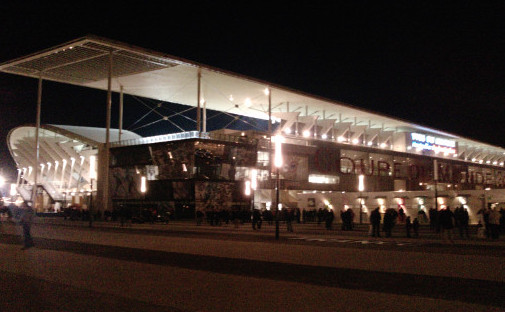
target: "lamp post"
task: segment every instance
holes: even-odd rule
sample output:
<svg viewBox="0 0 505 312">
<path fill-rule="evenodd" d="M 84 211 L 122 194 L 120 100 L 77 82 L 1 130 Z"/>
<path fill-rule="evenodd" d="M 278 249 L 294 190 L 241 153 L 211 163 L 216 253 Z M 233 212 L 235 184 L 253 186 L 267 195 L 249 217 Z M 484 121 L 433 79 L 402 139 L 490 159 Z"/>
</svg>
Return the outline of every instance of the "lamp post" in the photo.
<svg viewBox="0 0 505 312">
<path fill-rule="evenodd" d="M 254 207 L 254 199 L 255 191 L 257 188 L 257 171 L 256 169 L 252 169 L 251 172 L 251 180 L 250 184 L 251 192 L 251 210 L 253 213 Z"/>
<path fill-rule="evenodd" d="M 141 185 L 140 190 L 143 196 L 142 201 L 141 212 L 142 214 L 143 209 L 143 205 L 145 201 L 146 186 L 146 178 L 147 177 L 143 176 L 141 178 Z"/>
<path fill-rule="evenodd" d="M 275 144 L 274 165 L 276 168 L 276 193 L 275 210 L 276 214 L 275 223 L 275 237 L 278 241 L 279 237 L 279 200 L 280 178 L 280 169 L 283 165 L 282 152 L 282 144 L 283 138 L 281 135 L 277 135 L 273 138 L 275 138 Z"/>
<path fill-rule="evenodd" d="M 96 160 L 95 156 L 90 156 L 90 162 L 89 160 L 90 166 L 89 170 L 90 182 L 90 202 L 88 212 L 89 210 L 89 227 L 92 227 L 93 217 L 92 209 L 93 207 L 93 180 L 96 179 Z M 65 203 L 66 201 L 66 193 L 65 195 Z"/>
<path fill-rule="evenodd" d="M 359 175 L 358 180 L 359 199 L 360 207 L 360 224 L 362 224 L 363 206 L 362 197 L 362 193 L 364 190 L 364 175 Z"/>
</svg>

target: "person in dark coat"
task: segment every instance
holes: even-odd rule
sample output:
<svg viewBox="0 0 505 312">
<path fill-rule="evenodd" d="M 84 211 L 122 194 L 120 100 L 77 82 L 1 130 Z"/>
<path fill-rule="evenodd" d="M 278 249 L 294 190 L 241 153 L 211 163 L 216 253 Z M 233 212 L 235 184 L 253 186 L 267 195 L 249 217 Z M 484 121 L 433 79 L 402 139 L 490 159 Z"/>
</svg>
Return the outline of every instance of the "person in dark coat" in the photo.
<svg viewBox="0 0 505 312">
<path fill-rule="evenodd" d="M 398 214 L 395 209 L 391 208 L 390 208 L 386 210 L 386 211 L 383 222 L 383 228 L 386 237 L 391 237 L 392 235 L 392 230 L 395 224 Z"/>
<path fill-rule="evenodd" d="M 380 237 L 380 231 L 381 213 L 380 215 L 379 207 L 378 207 L 372 211 L 370 217 L 370 219 L 372 227 L 372 236 L 375 237 L 375 236 Z"/>
<path fill-rule="evenodd" d="M 34 246 L 33 237 L 32 239 L 31 232 L 31 227 L 35 213 L 31 206 L 25 204 L 24 206 L 23 213 L 20 220 L 20 224 L 21 224 L 23 229 L 24 243 L 22 250 L 25 250 Z"/>
<path fill-rule="evenodd" d="M 413 229 L 414 233 L 414 237 L 419 237 L 419 222 L 418 218 L 414 218 L 414 220 L 412 224 Z"/>
<path fill-rule="evenodd" d="M 410 216 L 407 216 L 405 220 L 406 236 L 406 237 L 410 238 L 411 236 L 411 232 L 412 224 Z"/>
<path fill-rule="evenodd" d="M 332 209 L 327 209 L 325 219 L 325 223 L 327 231 L 332 229 L 332 224 L 335 217 L 335 216 Z"/>
<path fill-rule="evenodd" d="M 252 226 L 253 230 L 260 229 L 261 227 L 261 215 L 259 210 L 257 209 L 253 209 L 252 216 Z"/>
<path fill-rule="evenodd" d="M 452 234 L 452 233 L 454 226 L 454 215 L 449 206 L 447 206 L 447 208 L 440 211 L 439 214 L 439 223 L 441 231 L 442 237 L 444 240 L 448 240 L 453 243 Z"/>
</svg>

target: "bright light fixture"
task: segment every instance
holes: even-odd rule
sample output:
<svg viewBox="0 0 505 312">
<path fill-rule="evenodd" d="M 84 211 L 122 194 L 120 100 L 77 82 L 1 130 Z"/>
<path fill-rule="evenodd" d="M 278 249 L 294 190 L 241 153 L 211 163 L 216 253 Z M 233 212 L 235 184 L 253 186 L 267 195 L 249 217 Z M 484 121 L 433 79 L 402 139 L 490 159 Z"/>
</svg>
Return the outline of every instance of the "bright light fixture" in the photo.
<svg viewBox="0 0 505 312">
<path fill-rule="evenodd" d="M 257 169 L 252 169 L 251 172 L 251 189 L 256 190 L 257 188 Z"/>
<path fill-rule="evenodd" d="M 140 191 L 143 193 L 147 192 L 146 191 L 146 178 L 147 177 L 143 176 L 141 178 L 141 187 Z"/>
<path fill-rule="evenodd" d="M 11 196 L 15 196 L 17 194 L 16 183 L 12 183 L 10 186 L 10 194 Z"/>
<path fill-rule="evenodd" d="M 94 156 L 90 156 L 89 163 L 90 169 L 89 167 L 90 173 L 90 179 L 96 179 L 96 157 Z"/>
<path fill-rule="evenodd" d="M 251 194 L 251 181 L 247 180 L 245 182 L 245 194 L 246 196 L 250 196 Z"/>
<path fill-rule="evenodd" d="M 364 175 L 359 175 L 358 190 L 361 192 L 365 191 L 364 190 Z"/>
</svg>

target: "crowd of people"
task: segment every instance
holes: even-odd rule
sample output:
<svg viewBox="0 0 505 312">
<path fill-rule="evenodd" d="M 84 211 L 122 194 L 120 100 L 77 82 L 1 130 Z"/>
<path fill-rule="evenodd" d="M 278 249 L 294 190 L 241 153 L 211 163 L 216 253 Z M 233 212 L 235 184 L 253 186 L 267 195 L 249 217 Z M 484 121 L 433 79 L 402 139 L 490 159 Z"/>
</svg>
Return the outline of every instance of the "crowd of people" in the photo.
<svg viewBox="0 0 505 312">
<path fill-rule="evenodd" d="M 505 234 L 505 209 L 491 206 L 482 209 L 477 212 L 478 222 L 477 231 L 471 231 L 469 211 L 463 206 L 456 207 L 453 211 L 450 206 L 445 206 L 441 209 L 429 208 L 427 216 L 424 210 L 419 210 L 416 216 L 406 214 L 402 206 L 395 208 L 389 208 L 382 212 L 379 206 L 370 212 L 369 219 L 370 226 L 369 235 L 373 237 L 382 237 L 381 233 L 387 238 L 392 237 L 394 227 L 400 227 L 395 233 L 401 233 L 402 226 L 406 237 L 419 237 L 420 223 L 428 224 L 431 232 L 439 234 L 442 239 L 453 243 L 454 235 L 459 235 L 459 239 L 470 239 L 474 232 L 478 238 L 486 238 L 492 240 L 498 240 L 501 234 Z M 251 211 L 242 209 L 230 211 L 224 209 L 204 211 L 196 210 L 196 221 L 198 226 L 205 222 L 212 226 L 233 223 L 236 227 L 249 222 L 254 230 L 260 230 L 264 222 L 270 225 L 277 220 L 286 225 L 286 230 L 293 233 L 293 223 L 304 223 L 311 222 L 324 225 L 327 230 L 332 230 L 335 217 L 334 209 L 324 208 L 305 210 L 297 208 L 287 208 L 279 210 L 279 218 L 275 217 L 275 211 L 255 208 Z M 105 212 L 102 217 L 99 211 L 94 215 L 95 219 L 102 219 L 108 221 L 120 221 L 121 227 L 133 223 L 152 223 L 160 221 L 167 223 L 173 217 L 168 209 L 148 207 L 139 209 L 120 204 L 113 211 Z M 33 244 L 29 230 L 34 213 L 32 208 L 25 203 L 19 207 L 12 204 L 8 206 L 1 205 L 0 212 L 9 219 L 15 220 L 22 225 L 25 235 L 25 248 L 30 248 Z M 61 209 L 65 219 L 74 220 L 89 220 L 89 211 L 74 205 Z M 344 209 L 340 211 L 341 230 L 346 231 L 352 231 L 355 227 L 355 215 L 352 209 Z"/>
</svg>

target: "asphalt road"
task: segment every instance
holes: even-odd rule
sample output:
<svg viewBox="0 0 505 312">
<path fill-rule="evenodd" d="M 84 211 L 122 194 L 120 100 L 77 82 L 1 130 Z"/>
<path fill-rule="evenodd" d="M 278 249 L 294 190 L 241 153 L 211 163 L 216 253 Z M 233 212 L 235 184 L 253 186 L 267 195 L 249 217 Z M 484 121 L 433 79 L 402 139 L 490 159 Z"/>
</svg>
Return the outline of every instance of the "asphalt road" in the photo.
<svg viewBox="0 0 505 312">
<path fill-rule="evenodd" d="M 282 233 L 279 242 L 273 239 L 273 229 L 268 227 L 256 232 L 244 226 L 236 230 L 232 225 L 221 227 L 197 227 L 188 223 L 163 225 L 135 225 L 126 229 L 110 224 L 98 224 L 91 229 L 78 223 L 61 222 L 50 224 L 42 222 L 33 226 L 36 247 L 22 252 L 19 226 L 4 224 L 0 242 L 1 259 L 0 268 L 1 310 L 10 311 L 370 311 L 505 311 L 505 266 L 503 260 L 505 246 L 504 242 L 458 241 L 453 244 L 434 239 L 374 239 L 359 233 L 343 235 L 299 229 L 299 233 Z"/>
</svg>

